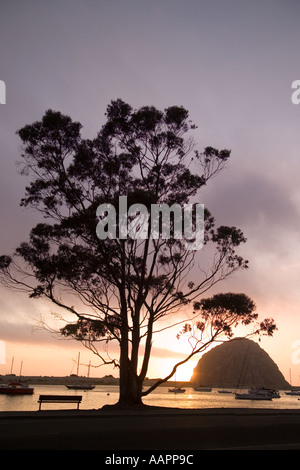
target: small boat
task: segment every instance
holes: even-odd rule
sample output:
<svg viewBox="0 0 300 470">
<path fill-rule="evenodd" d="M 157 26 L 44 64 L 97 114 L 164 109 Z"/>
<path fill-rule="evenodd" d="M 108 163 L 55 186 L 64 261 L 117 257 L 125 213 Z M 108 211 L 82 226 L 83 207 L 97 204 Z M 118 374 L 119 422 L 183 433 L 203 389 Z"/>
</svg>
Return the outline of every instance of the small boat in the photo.
<svg viewBox="0 0 300 470">
<path fill-rule="evenodd" d="M 23 384 L 20 382 L 10 382 L 9 384 L 0 386 L 0 394 L 13 395 L 32 395 L 34 392 L 34 388 L 30 387 L 27 385 Z"/>
<path fill-rule="evenodd" d="M 254 388 L 250 388 L 247 393 L 235 393 L 235 398 L 238 399 L 259 400 L 266 400 L 270 401 L 274 398 L 280 398 L 280 397 L 279 393 L 275 390 L 262 387 L 256 387 Z"/>
<path fill-rule="evenodd" d="M 185 393 L 186 390 L 181 388 L 182 387 L 176 387 L 172 388 L 169 388 L 168 391 L 172 393 L 178 394 L 179 393 Z"/>
<path fill-rule="evenodd" d="M 89 384 L 83 385 L 85 384 L 75 384 L 73 385 L 69 385 L 65 386 L 69 389 L 78 390 L 92 390 L 96 387 L 94 386 Z"/>
<path fill-rule="evenodd" d="M 199 386 L 201 387 L 194 387 L 195 392 L 196 391 L 205 392 L 211 392 L 212 390 L 212 388 L 210 387 L 203 387 Z"/>
<path fill-rule="evenodd" d="M 284 393 L 287 395 L 299 396 L 300 395 L 300 391 L 299 389 L 297 390 L 291 390 L 287 392 Z"/>
<path fill-rule="evenodd" d="M 273 398 L 269 395 L 258 394 L 252 393 L 235 393 L 235 398 L 237 399 L 256 400 L 264 400 L 271 401 L 272 399 Z"/>
<path fill-rule="evenodd" d="M 96 387 L 94 385 L 88 384 L 84 384 L 79 383 L 75 384 L 67 385 L 65 386 L 69 389 L 76 390 L 92 390 Z M 80 352 L 78 353 L 77 366 L 77 377 L 79 376 L 80 358 Z M 90 365 L 89 363 L 89 367 L 90 369 Z M 89 378 L 89 374 L 88 372 L 88 376 Z"/>
<path fill-rule="evenodd" d="M 218 393 L 226 394 L 226 393 L 230 394 L 233 392 L 229 390 L 221 389 L 223 390 L 218 390 Z"/>
<path fill-rule="evenodd" d="M 274 389 L 262 387 L 252 387 L 249 391 L 249 393 L 257 393 L 263 395 L 271 396 L 273 398 L 280 398 L 280 395 L 278 391 Z"/>
<path fill-rule="evenodd" d="M 176 373 L 175 371 L 175 383 L 173 388 L 169 388 L 168 391 L 172 393 L 178 394 L 183 393 L 185 393 L 186 390 L 178 386 L 177 387 Z"/>
</svg>

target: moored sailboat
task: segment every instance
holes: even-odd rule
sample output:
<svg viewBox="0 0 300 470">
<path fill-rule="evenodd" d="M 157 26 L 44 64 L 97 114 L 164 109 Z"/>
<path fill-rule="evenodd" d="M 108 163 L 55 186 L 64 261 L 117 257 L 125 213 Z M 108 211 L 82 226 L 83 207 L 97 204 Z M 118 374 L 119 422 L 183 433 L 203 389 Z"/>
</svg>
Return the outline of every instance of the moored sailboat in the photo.
<svg viewBox="0 0 300 470">
<path fill-rule="evenodd" d="M 254 400 L 264 400 L 271 401 L 272 399 L 273 398 L 269 395 L 265 395 L 253 392 L 247 393 L 235 393 L 235 399 L 239 399 Z"/>
<path fill-rule="evenodd" d="M 300 389 L 293 389 L 284 393 L 287 395 L 298 396 L 300 395 Z"/>
<path fill-rule="evenodd" d="M 185 393 L 186 390 L 182 388 L 177 386 L 176 383 L 177 383 L 176 380 L 176 371 L 175 373 L 175 386 L 173 388 L 169 388 L 168 391 L 172 393 L 178 394 L 183 393 Z"/>
<path fill-rule="evenodd" d="M 69 389 L 76 390 L 92 390 L 96 387 L 95 386 L 91 384 L 77 383 L 78 384 L 73 384 L 67 385 L 65 386 Z M 80 356 L 80 352 L 78 353 L 77 368 L 77 378 L 79 374 Z M 89 378 L 89 374 L 88 372 L 88 376 Z M 89 366 L 90 368 L 90 365 Z"/>
<path fill-rule="evenodd" d="M 212 388 L 211 387 L 199 386 L 198 387 L 194 387 L 194 391 L 207 392 L 211 392 L 212 390 Z"/>
<path fill-rule="evenodd" d="M 92 390 L 96 387 L 90 384 L 74 384 L 72 385 L 67 385 L 65 386 L 69 389 L 78 390 Z"/>
<path fill-rule="evenodd" d="M 169 388 L 168 391 L 172 393 L 178 394 L 179 393 L 185 393 L 186 390 L 180 387 L 172 387 L 174 388 Z"/>
<path fill-rule="evenodd" d="M 248 393 L 235 393 L 235 398 L 238 399 L 259 400 L 266 400 L 270 401 L 274 398 L 280 398 L 280 395 L 278 391 L 273 389 L 270 389 L 262 387 L 253 387 L 248 390 Z"/>
<path fill-rule="evenodd" d="M 32 395 L 34 392 L 34 388 L 27 385 L 23 384 L 20 382 L 10 382 L 9 384 L 0 386 L 0 394 L 13 395 Z"/>
<path fill-rule="evenodd" d="M 21 363 L 19 375 L 19 380 L 12 381 L 7 384 L 0 384 L 0 394 L 11 395 L 32 395 L 34 392 L 34 388 L 30 387 L 26 384 L 25 384 L 20 381 L 21 377 L 23 362 L 22 360 Z M 12 359 L 10 376 L 11 375 L 12 375 L 14 360 L 14 356 Z"/>
</svg>

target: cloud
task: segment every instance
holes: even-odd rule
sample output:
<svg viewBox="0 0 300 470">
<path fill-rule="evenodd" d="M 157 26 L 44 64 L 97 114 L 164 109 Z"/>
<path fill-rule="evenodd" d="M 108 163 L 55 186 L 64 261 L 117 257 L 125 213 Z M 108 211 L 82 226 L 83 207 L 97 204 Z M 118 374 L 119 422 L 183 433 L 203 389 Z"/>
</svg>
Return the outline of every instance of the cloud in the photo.
<svg viewBox="0 0 300 470">
<path fill-rule="evenodd" d="M 263 172 L 259 174 L 254 171 L 236 172 L 234 166 L 221 182 L 215 181 L 212 188 L 208 188 L 208 195 L 204 194 L 205 205 L 209 208 L 216 219 L 216 224 L 234 225 L 242 229 L 249 240 L 254 243 L 260 254 L 282 250 L 289 238 L 298 235 L 300 227 L 299 206 L 295 198 L 295 188 L 280 181 L 279 175 L 275 177 Z"/>
</svg>

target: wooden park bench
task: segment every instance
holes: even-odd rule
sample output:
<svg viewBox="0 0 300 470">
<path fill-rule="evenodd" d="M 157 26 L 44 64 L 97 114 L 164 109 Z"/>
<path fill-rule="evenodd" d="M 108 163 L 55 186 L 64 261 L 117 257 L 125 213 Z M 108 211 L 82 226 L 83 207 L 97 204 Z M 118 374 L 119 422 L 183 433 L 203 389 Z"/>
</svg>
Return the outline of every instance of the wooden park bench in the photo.
<svg viewBox="0 0 300 470">
<path fill-rule="evenodd" d="M 77 409 L 79 409 L 79 405 L 82 400 L 82 396 L 76 395 L 40 395 L 38 400 L 39 406 L 39 410 L 41 410 L 41 406 L 43 402 L 46 403 L 77 403 Z"/>
</svg>

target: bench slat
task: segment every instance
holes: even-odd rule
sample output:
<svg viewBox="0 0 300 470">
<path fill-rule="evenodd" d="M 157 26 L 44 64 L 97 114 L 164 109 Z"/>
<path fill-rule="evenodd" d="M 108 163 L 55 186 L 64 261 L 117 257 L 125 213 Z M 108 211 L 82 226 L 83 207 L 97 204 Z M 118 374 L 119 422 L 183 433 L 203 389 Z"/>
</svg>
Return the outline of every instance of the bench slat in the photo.
<svg viewBox="0 0 300 470">
<path fill-rule="evenodd" d="M 40 395 L 39 398 L 38 402 L 40 405 L 39 404 L 39 409 L 40 411 L 42 402 L 53 403 L 77 403 L 77 409 L 79 409 L 79 404 L 82 400 L 82 396 L 78 395 Z"/>
<path fill-rule="evenodd" d="M 80 401 L 82 400 L 82 396 L 77 396 L 79 395 L 74 396 L 70 395 L 40 395 L 39 400 L 40 401 L 45 401 L 49 400 L 58 401 L 62 400 L 71 401 L 76 401 L 74 402 Z"/>
</svg>

